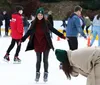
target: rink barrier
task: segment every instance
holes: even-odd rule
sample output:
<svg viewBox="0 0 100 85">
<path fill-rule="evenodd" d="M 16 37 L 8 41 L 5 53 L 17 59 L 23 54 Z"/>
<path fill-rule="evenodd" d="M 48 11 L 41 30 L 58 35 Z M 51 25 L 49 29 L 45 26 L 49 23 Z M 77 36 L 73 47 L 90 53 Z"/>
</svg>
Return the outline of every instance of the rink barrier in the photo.
<svg viewBox="0 0 100 85">
<path fill-rule="evenodd" d="M 63 30 L 62 29 L 58 29 L 59 32 L 63 33 Z M 9 36 L 11 32 L 11 31 L 10 27 L 8 30 L 9 32 Z M 90 38 L 91 40 L 93 36 L 93 35 L 91 33 Z M 1 31 L 5 31 L 5 29 L 3 28 L 1 28 Z M 98 40 L 98 34 L 96 37 L 96 40 Z M 66 33 L 64 33 L 64 36 L 66 36 Z M 86 31 L 84 30 L 85 35 L 86 33 Z M 91 32 L 89 29 L 89 34 Z"/>
<path fill-rule="evenodd" d="M 59 32 L 63 33 L 63 30 L 62 29 L 58 29 Z M 90 37 L 90 41 L 92 39 L 93 35 L 91 33 Z M 98 34 L 96 37 L 96 40 L 98 40 Z M 91 31 L 91 30 L 88 31 L 90 35 Z M 66 33 L 64 33 L 64 36 L 66 36 Z M 86 33 L 86 31 L 84 30 L 85 35 Z"/>
</svg>

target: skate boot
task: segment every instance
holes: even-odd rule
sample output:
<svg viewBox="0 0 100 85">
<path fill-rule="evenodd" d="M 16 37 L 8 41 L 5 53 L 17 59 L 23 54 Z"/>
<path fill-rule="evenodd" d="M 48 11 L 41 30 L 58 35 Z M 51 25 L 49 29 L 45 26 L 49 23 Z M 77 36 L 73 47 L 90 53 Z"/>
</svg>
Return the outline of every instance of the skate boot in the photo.
<svg viewBox="0 0 100 85">
<path fill-rule="evenodd" d="M 40 77 L 40 72 L 36 72 L 36 76 L 35 81 L 38 82 Z"/>
<path fill-rule="evenodd" d="M 47 82 L 48 80 L 48 72 L 44 72 L 44 77 L 43 75 L 44 82 Z"/>
<path fill-rule="evenodd" d="M 9 54 L 5 53 L 7 54 L 4 56 L 4 61 L 8 62 L 9 60 L 10 62 Z"/>
<path fill-rule="evenodd" d="M 15 58 L 14 56 L 14 63 L 16 64 L 20 64 L 21 62 L 21 61 L 18 57 L 17 55 Z"/>
</svg>

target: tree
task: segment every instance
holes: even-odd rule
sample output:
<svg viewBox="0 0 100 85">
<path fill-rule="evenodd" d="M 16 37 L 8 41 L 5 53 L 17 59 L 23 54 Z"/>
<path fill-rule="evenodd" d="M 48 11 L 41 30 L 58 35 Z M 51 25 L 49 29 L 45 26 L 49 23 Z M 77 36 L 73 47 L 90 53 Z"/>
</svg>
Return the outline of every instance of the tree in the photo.
<svg viewBox="0 0 100 85">
<path fill-rule="evenodd" d="M 42 2 L 50 3 L 51 2 L 58 2 L 63 0 L 39 0 Z"/>
<path fill-rule="evenodd" d="M 83 1 L 81 4 L 82 7 L 86 9 L 95 10 L 99 10 L 100 8 L 100 0 L 92 0 L 90 1 L 86 0 L 88 1 Z"/>
<path fill-rule="evenodd" d="M 0 6 L 4 11 L 4 9 L 10 11 L 10 13 L 14 13 L 12 12 L 14 11 L 16 6 L 18 5 L 23 6 L 24 10 L 24 14 L 29 17 L 30 17 L 30 16 L 33 12 L 34 14 L 36 10 L 40 5 L 41 7 L 40 1 L 38 0 L 1 0 L 0 2 Z"/>
</svg>

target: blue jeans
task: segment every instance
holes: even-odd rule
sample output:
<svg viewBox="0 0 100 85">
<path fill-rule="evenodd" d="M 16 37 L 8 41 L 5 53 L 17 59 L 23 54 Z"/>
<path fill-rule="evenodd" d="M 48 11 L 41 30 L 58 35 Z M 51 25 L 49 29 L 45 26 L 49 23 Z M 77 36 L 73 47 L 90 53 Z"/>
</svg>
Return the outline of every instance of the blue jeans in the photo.
<svg viewBox="0 0 100 85">
<path fill-rule="evenodd" d="M 90 46 L 92 46 L 95 40 L 97 35 L 98 35 L 98 46 L 100 46 L 100 26 L 93 26 L 93 34 L 92 32 L 93 36 L 93 37 L 90 43 Z"/>
<path fill-rule="evenodd" d="M 28 26 L 26 26 L 25 25 L 24 30 L 25 35 L 28 30 Z"/>
</svg>

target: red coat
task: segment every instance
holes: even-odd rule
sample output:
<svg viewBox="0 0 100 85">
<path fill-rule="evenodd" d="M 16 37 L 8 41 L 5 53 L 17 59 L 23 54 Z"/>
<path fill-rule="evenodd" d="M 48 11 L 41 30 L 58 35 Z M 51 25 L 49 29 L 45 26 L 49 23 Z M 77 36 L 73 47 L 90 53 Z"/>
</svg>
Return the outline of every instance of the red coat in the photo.
<svg viewBox="0 0 100 85">
<path fill-rule="evenodd" d="M 24 31 L 23 26 L 23 22 L 22 15 L 21 15 L 17 13 L 13 14 L 12 13 L 12 18 L 10 22 L 11 32 L 11 37 L 14 39 L 21 39 L 23 35 L 23 29 Z"/>
</svg>

